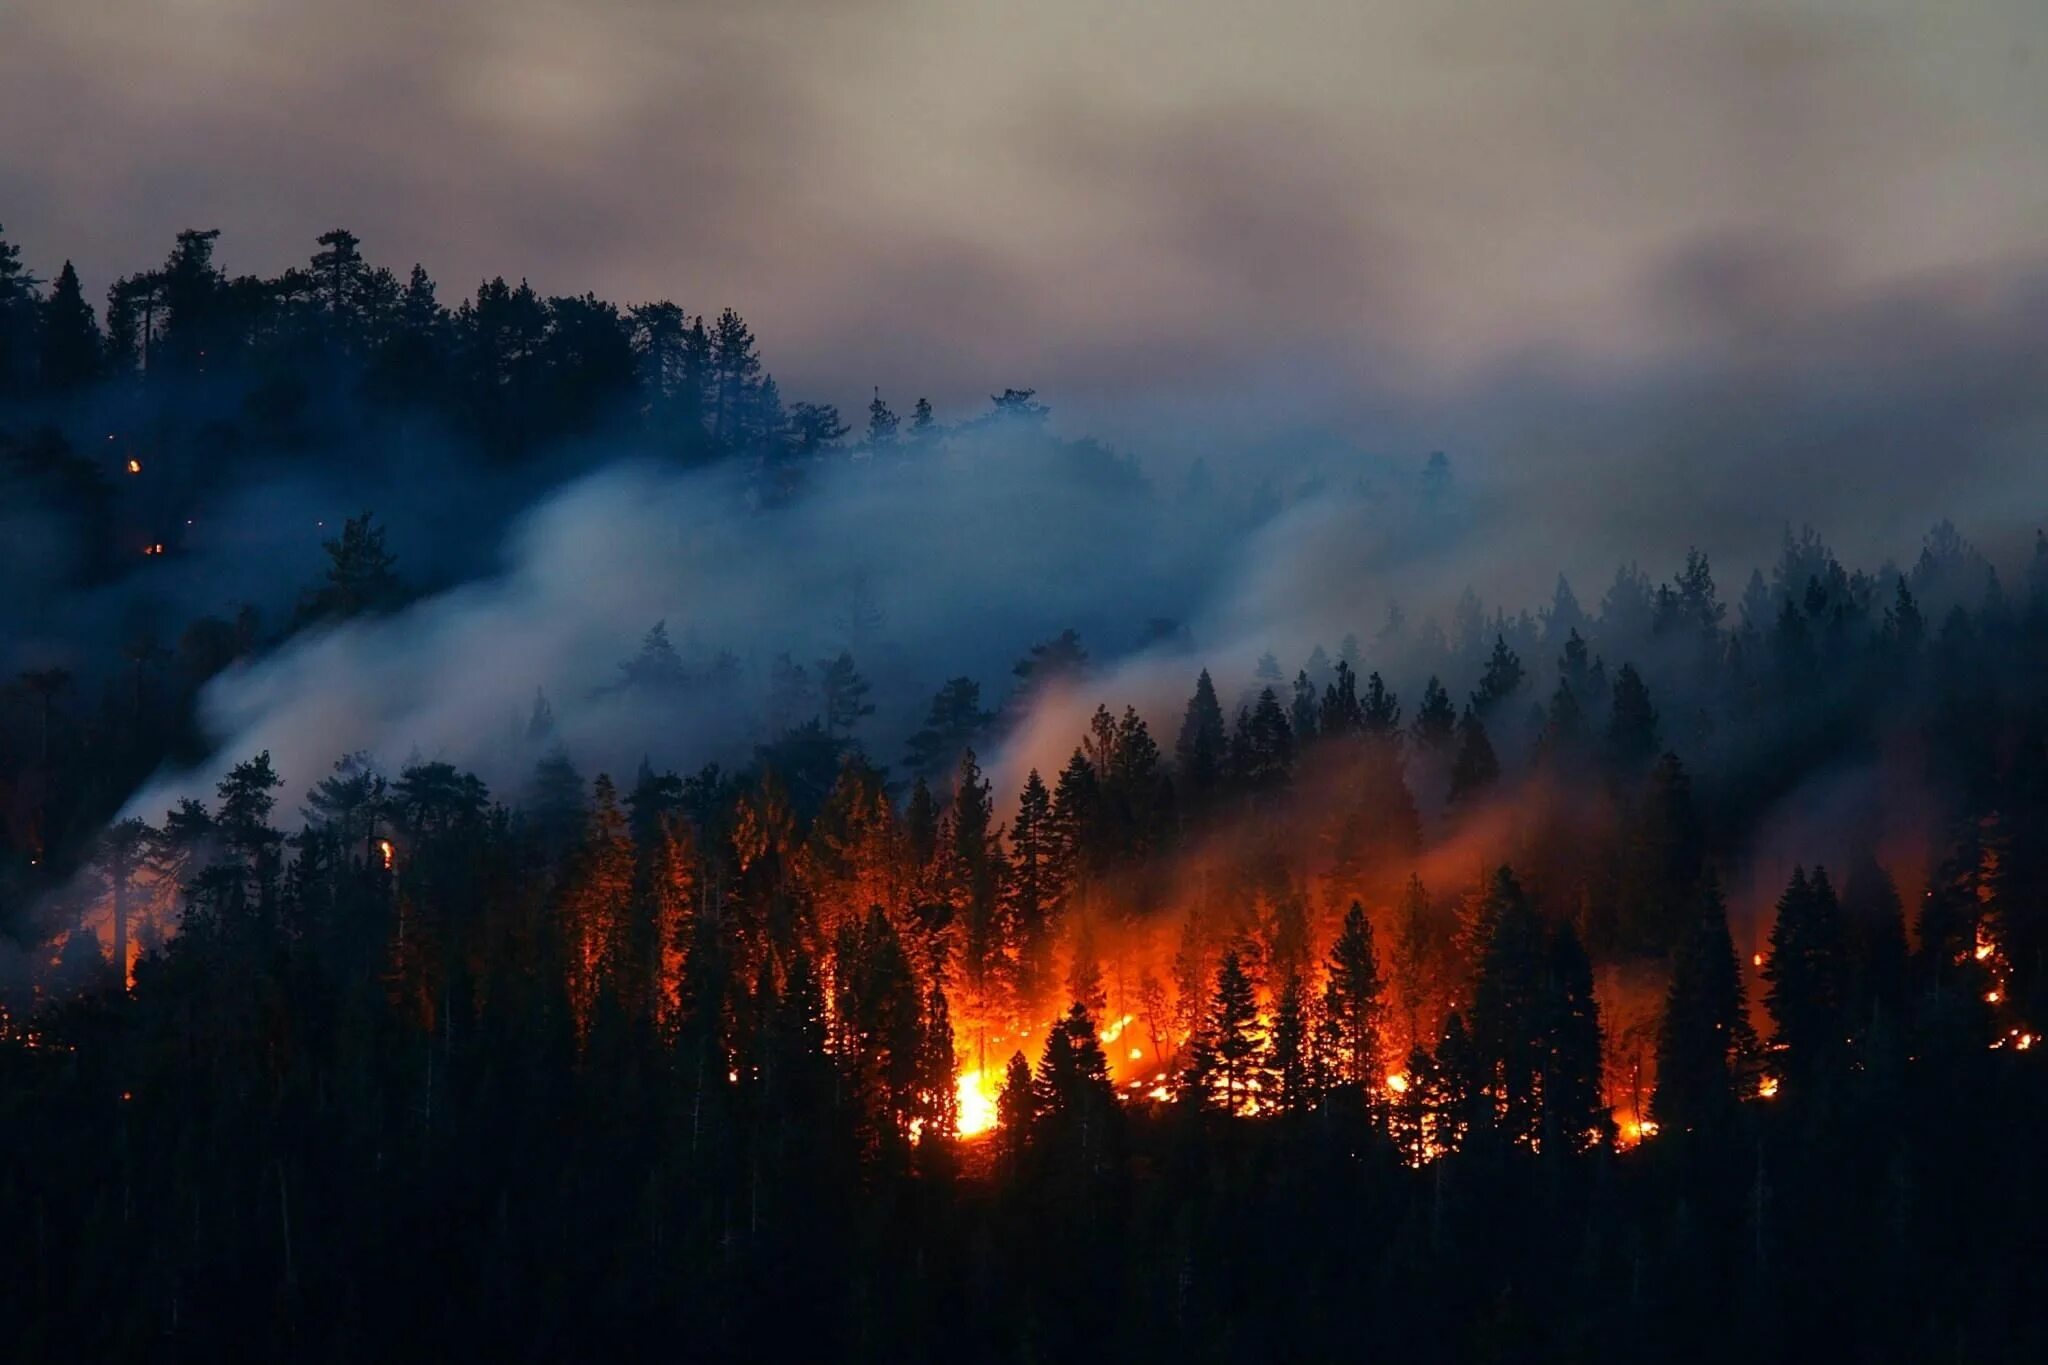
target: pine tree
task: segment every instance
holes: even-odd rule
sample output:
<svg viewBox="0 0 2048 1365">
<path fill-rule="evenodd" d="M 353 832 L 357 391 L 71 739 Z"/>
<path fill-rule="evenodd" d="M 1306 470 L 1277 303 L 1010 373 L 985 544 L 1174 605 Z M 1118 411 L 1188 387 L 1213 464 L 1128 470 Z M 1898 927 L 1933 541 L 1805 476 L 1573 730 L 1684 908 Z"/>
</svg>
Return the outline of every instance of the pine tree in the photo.
<svg viewBox="0 0 2048 1365">
<path fill-rule="evenodd" d="M 1008 1061 L 997 1099 L 997 1127 L 998 1159 L 1006 1171 L 1014 1175 L 1021 1160 L 1038 1117 L 1037 1094 L 1030 1066 L 1022 1051 L 1015 1051 Z"/>
<path fill-rule="evenodd" d="M 1755 1040 L 1749 1025 L 1743 978 L 1732 941 L 1718 881 L 1710 872 L 1702 882 L 1689 932 L 1679 941 L 1656 1044 L 1657 1079 L 1650 1112 L 1660 1127 L 1673 1132 L 1685 1130 L 1720 1131 L 1731 1118 L 1753 1064 Z"/>
<path fill-rule="evenodd" d="M 318 304 L 328 318 L 338 338 L 345 344 L 355 341 L 363 323 L 363 304 L 371 273 L 360 251 L 360 240 L 345 229 L 334 229 L 316 239 L 322 250 L 312 257 L 310 270 Z"/>
<path fill-rule="evenodd" d="M 1591 965 L 1568 920 L 1553 926 L 1546 946 L 1545 1005 L 1543 1014 L 1546 1053 L 1541 1080 L 1543 1148 L 1548 1152 L 1574 1152 L 1612 1144 L 1614 1123 L 1603 1099 L 1602 1038 Z"/>
<path fill-rule="evenodd" d="M 1096 770 L 1081 750 L 1077 748 L 1056 780 L 1048 842 L 1054 881 L 1064 904 L 1075 906 L 1085 903 L 1105 847 L 1101 834 L 1101 790 Z"/>
<path fill-rule="evenodd" d="M 1787 888 L 1778 901 L 1763 975 L 1768 985 L 1764 1001 L 1776 1025 L 1774 1045 L 1787 1082 L 1795 1088 L 1811 1087 L 1832 1069 L 1845 1049 L 1847 1024 L 1844 1008 L 1848 966 L 1836 899 L 1823 870 L 1817 868 L 1810 879 L 1802 868 L 1795 868 Z"/>
<path fill-rule="evenodd" d="M 1320 1101 L 1322 1090 L 1317 1042 L 1305 988 L 1298 974 L 1288 974 L 1275 1002 L 1270 1067 L 1274 1079 L 1273 1106 L 1282 1113 L 1308 1110 Z"/>
<path fill-rule="evenodd" d="M 1098 1037 L 1096 1019 L 1084 1005 L 1077 1001 L 1051 1029 L 1034 1084 L 1036 1116 L 1035 1142 L 1069 1170 L 1089 1176 L 1107 1168 L 1114 1145 L 1118 1113 L 1107 1065 Z"/>
<path fill-rule="evenodd" d="M 103 370 L 103 341 L 93 310 L 83 297 L 79 279 L 71 263 L 67 260 L 41 309 L 39 366 L 41 386 L 48 392 L 63 393 L 82 388 L 100 377 Z"/>
<path fill-rule="evenodd" d="M 1177 777 L 1191 814 L 1201 814 L 1209 808 L 1225 775 L 1228 752 L 1225 718 L 1209 673 L 1205 668 L 1198 676 L 1195 691 L 1187 705 L 1175 750 Z"/>
<path fill-rule="evenodd" d="M 1479 686 L 1471 698 L 1471 709 L 1483 719 L 1509 700 L 1519 688 L 1524 678 L 1524 671 L 1519 658 L 1507 645 L 1503 634 L 1497 634 L 1495 644 L 1484 670 Z"/>
<path fill-rule="evenodd" d="M 1270 793 L 1285 787 L 1291 770 L 1295 748 L 1292 729 L 1273 689 L 1268 687 L 1261 691 L 1252 709 L 1240 712 L 1230 749 L 1230 760 L 1233 776 L 1240 790 L 1251 793 Z"/>
<path fill-rule="evenodd" d="M 748 411 L 755 401 L 762 366 L 752 331 L 735 311 L 728 307 L 720 312 L 710 332 L 710 349 L 713 440 L 729 449 L 738 445 L 743 437 Z"/>
<path fill-rule="evenodd" d="M 1379 673 L 1375 672 L 1368 677 L 1365 695 L 1359 707 L 1359 725 L 1368 738 L 1379 740 L 1391 746 L 1398 743 L 1401 709 L 1397 695 L 1386 687 Z"/>
<path fill-rule="evenodd" d="M 923 1142 L 946 1142 L 957 1136 L 959 1115 L 955 1045 L 947 998 L 936 978 L 928 985 L 915 1065 L 915 1087 L 914 1116 Z"/>
<path fill-rule="evenodd" d="M 849 738 L 861 720 L 875 713 L 875 706 L 867 700 L 871 685 L 857 670 L 851 652 L 843 650 L 831 660 L 818 660 L 820 703 L 826 733 L 835 738 Z"/>
<path fill-rule="evenodd" d="M 305 620 L 344 619 L 396 605 L 400 591 L 394 568 L 397 558 L 385 549 L 385 530 L 374 525 L 369 511 L 347 519 L 340 537 L 322 542 L 330 561 L 322 585 L 301 601 L 300 615 Z"/>
<path fill-rule="evenodd" d="M 1329 736 L 1345 736 L 1357 734 L 1364 726 L 1363 712 L 1357 693 L 1357 678 L 1347 662 L 1340 660 L 1335 666 L 1333 679 L 1325 688 L 1319 704 L 1315 728 L 1318 733 Z"/>
<path fill-rule="evenodd" d="M 934 695 L 923 727 L 911 736 L 907 746 L 905 763 L 917 776 L 934 777 L 956 763 L 961 753 L 970 746 L 986 727 L 991 716 L 981 710 L 979 685 L 969 678 L 959 677 L 950 680 Z"/>
<path fill-rule="evenodd" d="M 1498 1108 L 1503 1134 L 1516 1141 L 1541 1139 L 1541 1081 L 1548 1057 L 1542 1022 L 1545 1017 L 1547 973 L 1542 928 L 1519 882 L 1508 867 L 1500 868 L 1490 883 L 1483 912 L 1487 926 L 1474 985 L 1470 1028 L 1472 1046 L 1484 1072 L 1477 1080 Z"/>
<path fill-rule="evenodd" d="M 1006 949 L 998 899 L 998 865 L 990 784 L 984 779 L 973 749 L 962 752 L 955 774 L 953 798 L 947 822 L 946 876 L 948 893 L 955 915 L 965 926 L 966 980 L 984 1017 L 995 1012 L 1007 978 Z"/>
<path fill-rule="evenodd" d="M 1452 764 L 1449 799 L 1453 806 L 1470 806 L 1490 792 L 1500 776 L 1500 766 L 1482 721 L 1475 710 L 1468 706 L 1458 722 L 1458 748 Z"/>
<path fill-rule="evenodd" d="M 1606 742 L 1609 759 L 1621 773 L 1640 773 L 1657 754 L 1659 747 L 1658 716 L 1651 704 L 1648 689 L 1632 665 L 1624 664 L 1615 678 Z"/>
<path fill-rule="evenodd" d="M 1052 797 L 1035 768 L 1030 771 L 1019 796 L 1018 810 L 1009 832 L 1009 876 L 1004 887 L 1005 918 L 1016 949 L 1016 992 L 1020 1005 L 1029 1008 L 1044 998 L 1052 984 L 1053 954 L 1060 904 L 1052 846 Z"/>
<path fill-rule="evenodd" d="M 1422 702 L 1413 722 L 1413 737 L 1424 752 L 1448 759 L 1457 736 L 1459 717 L 1447 691 L 1435 676 L 1431 676 L 1425 688 Z"/>
<path fill-rule="evenodd" d="M 1215 979 L 1214 989 L 1201 1029 L 1193 1044 L 1191 1065 L 1184 1079 L 1184 1088 L 1199 1106 L 1218 1107 L 1228 1114 L 1243 1113 L 1274 1090 L 1266 1039 L 1260 1029 L 1254 987 L 1242 968 L 1240 955 L 1234 948 L 1225 953 Z"/>
<path fill-rule="evenodd" d="M 1289 712 L 1290 726 L 1299 746 L 1307 749 L 1317 737 L 1320 707 L 1316 689 L 1306 670 L 1300 670 L 1294 682 Z"/>
<path fill-rule="evenodd" d="M 899 425 L 899 419 L 880 395 L 879 388 L 875 388 L 869 408 L 866 432 L 866 443 L 871 450 L 879 451 L 894 445 Z"/>
<path fill-rule="evenodd" d="M 1328 959 L 1325 1008 L 1338 1049 L 1334 1062 L 1337 1078 L 1371 1100 L 1377 1097 L 1383 1072 L 1382 1053 L 1383 986 L 1375 951 L 1371 925 L 1360 903 L 1351 903 Z"/>
</svg>

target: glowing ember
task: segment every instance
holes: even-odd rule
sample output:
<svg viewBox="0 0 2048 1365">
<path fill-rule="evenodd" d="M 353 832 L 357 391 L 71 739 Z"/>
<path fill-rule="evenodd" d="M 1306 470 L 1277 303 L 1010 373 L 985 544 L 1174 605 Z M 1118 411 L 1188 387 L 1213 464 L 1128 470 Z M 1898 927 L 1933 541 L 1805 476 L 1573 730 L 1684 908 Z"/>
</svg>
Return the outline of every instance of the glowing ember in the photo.
<svg viewBox="0 0 2048 1365">
<path fill-rule="evenodd" d="M 127 472 L 131 475 L 135 475 L 140 473 L 142 468 L 141 463 L 137 458 L 129 458 L 126 463 Z"/>
<path fill-rule="evenodd" d="M 1409 1081 L 1405 1073 L 1395 1072 L 1387 1075 L 1385 1079 L 1386 1090 L 1394 1094 L 1405 1094 L 1409 1088 Z"/>
<path fill-rule="evenodd" d="M 391 870 L 395 867 L 395 849 L 390 840 L 379 839 L 377 845 L 384 869 Z"/>
<path fill-rule="evenodd" d="M 1767 1099 L 1773 1098 L 1779 1093 L 1780 1079 L 1773 1076 L 1765 1076 L 1760 1080 L 1757 1093 L 1758 1098 Z"/>
<path fill-rule="evenodd" d="M 1760 952 L 1752 954 L 1752 966 L 1759 968 L 1763 967 L 1763 956 Z"/>
</svg>

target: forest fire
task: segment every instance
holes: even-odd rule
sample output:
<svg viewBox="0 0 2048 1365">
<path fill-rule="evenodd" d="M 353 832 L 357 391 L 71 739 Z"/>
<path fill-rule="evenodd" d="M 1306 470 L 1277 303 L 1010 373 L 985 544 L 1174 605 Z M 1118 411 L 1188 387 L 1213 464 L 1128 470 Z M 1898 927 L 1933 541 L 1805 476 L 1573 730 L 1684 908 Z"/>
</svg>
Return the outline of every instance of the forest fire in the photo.
<svg viewBox="0 0 2048 1365">
<path fill-rule="evenodd" d="M 956 1133 L 963 1139 L 976 1138 L 994 1130 L 998 1121 L 998 1086 L 994 1079 L 980 1069 L 961 1071 L 957 1084 L 958 1110 Z"/>
</svg>

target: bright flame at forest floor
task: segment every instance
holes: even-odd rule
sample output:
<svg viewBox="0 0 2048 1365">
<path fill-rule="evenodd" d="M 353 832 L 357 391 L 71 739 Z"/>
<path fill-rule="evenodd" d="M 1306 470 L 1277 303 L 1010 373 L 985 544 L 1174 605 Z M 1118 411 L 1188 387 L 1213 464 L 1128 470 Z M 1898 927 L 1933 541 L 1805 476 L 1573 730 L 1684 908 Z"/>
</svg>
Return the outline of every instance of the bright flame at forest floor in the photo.
<svg viewBox="0 0 2048 1365">
<path fill-rule="evenodd" d="M 996 1087 L 992 1077 L 981 1069 L 961 1071 L 957 1083 L 958 1112 L 956 1130 L 961 1138 L 976 1137 L 991 1131 L 997 1126 L 998 1116 Z"/>
</svg>

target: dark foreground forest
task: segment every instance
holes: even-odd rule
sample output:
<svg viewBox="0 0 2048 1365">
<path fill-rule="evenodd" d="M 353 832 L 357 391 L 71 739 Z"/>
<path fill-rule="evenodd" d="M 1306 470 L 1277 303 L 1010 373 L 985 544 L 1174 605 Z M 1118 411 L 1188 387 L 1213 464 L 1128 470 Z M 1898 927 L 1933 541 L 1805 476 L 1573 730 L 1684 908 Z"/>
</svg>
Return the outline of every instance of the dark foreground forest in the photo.
<svg viewBox="0 0 2048 1365">
<path fill-rule="evenodd" d="M 47 655 L 16 654 L 1 716 L 0 1341 L 6 1360 L 144 1359 L 1761 1360 L 2035 1361 L 2048 1354 L 2042 1023 L 2048 1004 L 2048 544 L 2001 574 L 1945 521 L 1905 567 L 1848 568 L 1808 529 L 1728 603 L 1705 554 L 1674 546 L 1668 581 L 1626 565 L 1590 611 L 1560 578 L 1536 613 L 1460 601 L 1448 628 L 1393 612 L 1295 658 L 1212 656 L 1175 621 L 1144 614 L 1125 633 L 1186 673 L 1165 710 L 1072 630 L 1013 641 L 1005 674 L 922 678 L 906 726 L 889 723 L 887 627 L 862 618 L 812 656 L 779 655 L 754 687 L 735 656 L 651 622 L 603 690 L 649 720 L 740 713 L 720 762 L 598 771 L 566 743 L 555 712 L 597 701 L 540 696 L 485 778 L 435 757 L 338 753 L 325 772 L 280 772 L 267 752 L 217 755 L 202 701 L 210 684 L 348 624 L 398 621 L 432 590 L 374 516 L 343 518 L 286 611 L 174 614 L 184 529 L 274 459 L 334 473 L 373 446 L 456 452 L 534 491 L 600 446 L 737 478 L 762 535 L 799 510 L 830 466 L 938 468 L 998 449 L 1119 508 L 1164 501 L 1127 459 L 1051 435 L 1029 390 L 954 425 L 875 401 L 857 437 L 830 406 L 782 402 L 742 320 L 487 284 L 452 312 L 331 233 L 306 269 L 231 279 L 212 264 L 213 235 L 185 233 L 165 266 L 119 280 L 100 320 L 68 267 L 45 285 L 0 244 L 0 462 L 23 586 L 1 619 Z M 1451 464 L 1439 456 L 1390 473 L 1377 493 L 1417 519 L 1456 517 Z M 130 809 L 147 780 L 205 770 L 167 809 Z M 1054 732 L 1057 761 L 982 767 Z"/>
</svg>

